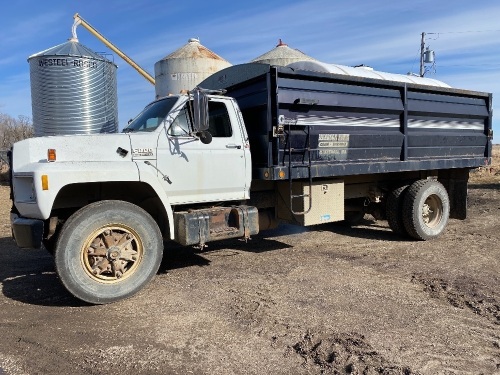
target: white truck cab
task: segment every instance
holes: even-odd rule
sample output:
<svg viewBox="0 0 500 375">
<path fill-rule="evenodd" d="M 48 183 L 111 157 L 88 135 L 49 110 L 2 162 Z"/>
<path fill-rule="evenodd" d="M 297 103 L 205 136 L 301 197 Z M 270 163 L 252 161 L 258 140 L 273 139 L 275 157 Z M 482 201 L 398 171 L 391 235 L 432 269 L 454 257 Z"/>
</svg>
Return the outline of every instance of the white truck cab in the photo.
<svg viewBox="0 0 500 375">
<path fill-rule="evenodd" d="M 251 158 L 248 138 L 240 111 L 234 99 L 221 96 L 203 94 L 195 103 L 191 95 L 168 96 L 152 102 L 119 134 L 106 134 L 31 138 L 17 143 L 13 147 L 12 184 L 14 195 L 12 221 L 13 235 L 20 247 L 40 247 L 42 242 L 54 253 L 62 281 L 73 294 L 86 301 L 96 303 L 110 302 L 134 292 L 157 271 L 163 250 L 162 236 L 183 244 L 204 246 L 205 242 L 224 238 L 247 237 L 258 232 L 258 210 L 237 204 L 248 199 L 251 181 Z M 102 222 L 89 231 L 81 222 L 80 214 L 81 210 L 89 212 L 83 216 L 91 222 L 102 214 Z M 150 224 L 141 232 L 129 222 L 128 215 L 137 216 L 136 220 Z M 125 276 L 130 277 L 125 295 L 117 280 Z M 102 295 L 94 291 L 103 283 L 110 287 Z M 91 292 L 81 290 L 89 282 L 95 284 Z M 188 206 L 189 212 L 178 209 L 175 215 L 173 207 Z M 204 108 L 200 107 L 199 100 L 205 100 Z M 81 259 L 72 266 L 68 265 L 75 259 Z M 156 245 L 150 248 L 151 237 Z M 126 201 L 126 207 L 119 208 Z"/>
</svg>

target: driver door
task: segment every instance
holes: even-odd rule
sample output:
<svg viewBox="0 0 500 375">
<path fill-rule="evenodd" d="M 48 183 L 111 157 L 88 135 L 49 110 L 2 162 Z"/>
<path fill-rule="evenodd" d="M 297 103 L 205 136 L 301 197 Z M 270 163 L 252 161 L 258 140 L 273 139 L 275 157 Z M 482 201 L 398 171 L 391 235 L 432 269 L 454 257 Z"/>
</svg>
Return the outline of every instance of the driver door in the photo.
<svg viewBox="0 0 500 375">
<path fill-rule="evenodd" d="M 190 111 L 187 104 L 174 114 L 175 118 L 161 133 L 158 140 L 157 157 L 157 166 L 160 171 L 169 177 L 171 183 L 163 182 L 166 191 L 172 204 L 241 200 L 248 196 L 249 182 L 247 178 L 247 155 L 248 151 L 238 125 L 238 120 L 232 108 L 232 103 L 228 100 L 220 99 L 214 100 L 210 99 L 209 104 L 209 131 L 212 136 L 212 143 L 204 144 L 197 138 L 190 135 L 191 123 Z"/>
</svg>

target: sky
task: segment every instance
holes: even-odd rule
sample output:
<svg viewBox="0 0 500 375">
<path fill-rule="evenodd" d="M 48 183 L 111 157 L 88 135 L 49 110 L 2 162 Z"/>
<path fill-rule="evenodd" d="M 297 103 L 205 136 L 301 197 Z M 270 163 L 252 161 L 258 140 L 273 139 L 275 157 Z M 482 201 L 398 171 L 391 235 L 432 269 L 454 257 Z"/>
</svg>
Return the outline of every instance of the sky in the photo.
<svg viewBox="0 0 500 375">
<path fill-rule="evenodd" d="M 426 32 L 426 45 L 435 51 L 436 66 L 425 76 L 443 81 L 453 87 L 493 93 L 495 144 L 500 142 L 500 3 L 496 0 L 475 1 L 395 0 L 273 0 L 232 1 L 220 0 L 200 1 L 138 0 L 134 1 L 118 0 L 22 0 L 10 1 L 2 0 L 0 18 L 0 112 L 15 117 L 20 115 L 31 117 L 31 98 L 28 56 L 67 41 L 71 36 L 73 15 L 77 13 L 148 72 L 154 76 L 154 63 L 181 47 L 191 38 L 198 38 L 202 44 L 233 64 L 245 63 L 274 48 L 280 38 L 289 45 L 322 62 L 349 65 L 366 64 L 377 70 L 399 74 L 418 73 L 421 36 L 422 32 Z M 154 87 L 115 54 L 114 61 L 117 65 L 119 129 L 123 128 L 155 95 Z M 112 52 L 80 25 L 77 31 L 80 43 L 97 52 Z"/>
</svg>

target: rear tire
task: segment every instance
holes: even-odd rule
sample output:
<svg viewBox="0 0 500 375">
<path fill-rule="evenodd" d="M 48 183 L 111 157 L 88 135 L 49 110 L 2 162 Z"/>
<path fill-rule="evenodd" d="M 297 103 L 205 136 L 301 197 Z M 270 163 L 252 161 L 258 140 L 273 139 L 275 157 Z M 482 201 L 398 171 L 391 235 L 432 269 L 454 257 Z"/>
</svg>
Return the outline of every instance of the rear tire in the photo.
<svg viewBox="0 0 500 375">
<path fill-rule="evenodd" d="M 399 235 L 406 236 L 408 234 L 404 226 L 403 217 L 403 201 L 407 191 L 408 185 L 404 185 L 395 189 L 390 192 L 387 198 L 386 207 L 386 213 L 387 219 L 389 226 L 393 232 Z"/>
<path fill-rule="evenodd" d="M 418 180 L 409 187 L 404 198 L 403 207 L 403 220 L 405 228 L 409 235 L 414 238 L 420 240 L 429 240 L 437 237 L 444 231 L 449 219 L 450 206 L 449 199 L 446 189 L 440 182 L 433 180 Z"/>
<path fill-rule="evenodd" d="M 162 258 L 163 250 L 162 235 L 154 219 L 145 211 L 139 207 L 125 201 L 101 201 L 89 205 L 79 210 L 66 221 L 58 238 L 54 256 L 55 260 L 56 270 L 62 283 L 70 293 L 80 300 L 94 304 L 102 304 L 114 302 L 132 296 L 145 286 L 157 272 Z"/>
</svg>

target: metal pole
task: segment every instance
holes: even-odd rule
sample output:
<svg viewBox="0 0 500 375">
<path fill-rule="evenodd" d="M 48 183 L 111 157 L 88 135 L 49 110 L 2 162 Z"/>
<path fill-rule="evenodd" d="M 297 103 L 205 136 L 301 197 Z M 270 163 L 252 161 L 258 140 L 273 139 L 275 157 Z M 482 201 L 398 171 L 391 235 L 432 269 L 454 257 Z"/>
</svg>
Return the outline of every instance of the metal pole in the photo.
<svg viewBox="0 0 500 375">
<path fill-rule="evenodd" d="M 420 59 L 420 76 L 423 77 L 424 77 L 425 73 L 424 58 L 425 40 L 425 32 L 422 32 L 421 40 Z"/>
<path fill-rule="evenodd" d="M 77 12 L 74 16 L 75 21 L 75 25 L 74 30 L 79 23 L 86 28 L 90 32 L 95 36 L 108 47 L 116 53 L 129 64 L 135 69 L 145 78 L 152 84 L 155 85 L 155 79 L 147 72 L 115 46 L 103 36 L 99 32 L 83 19 L 82 19 Z"/>
</svg>

